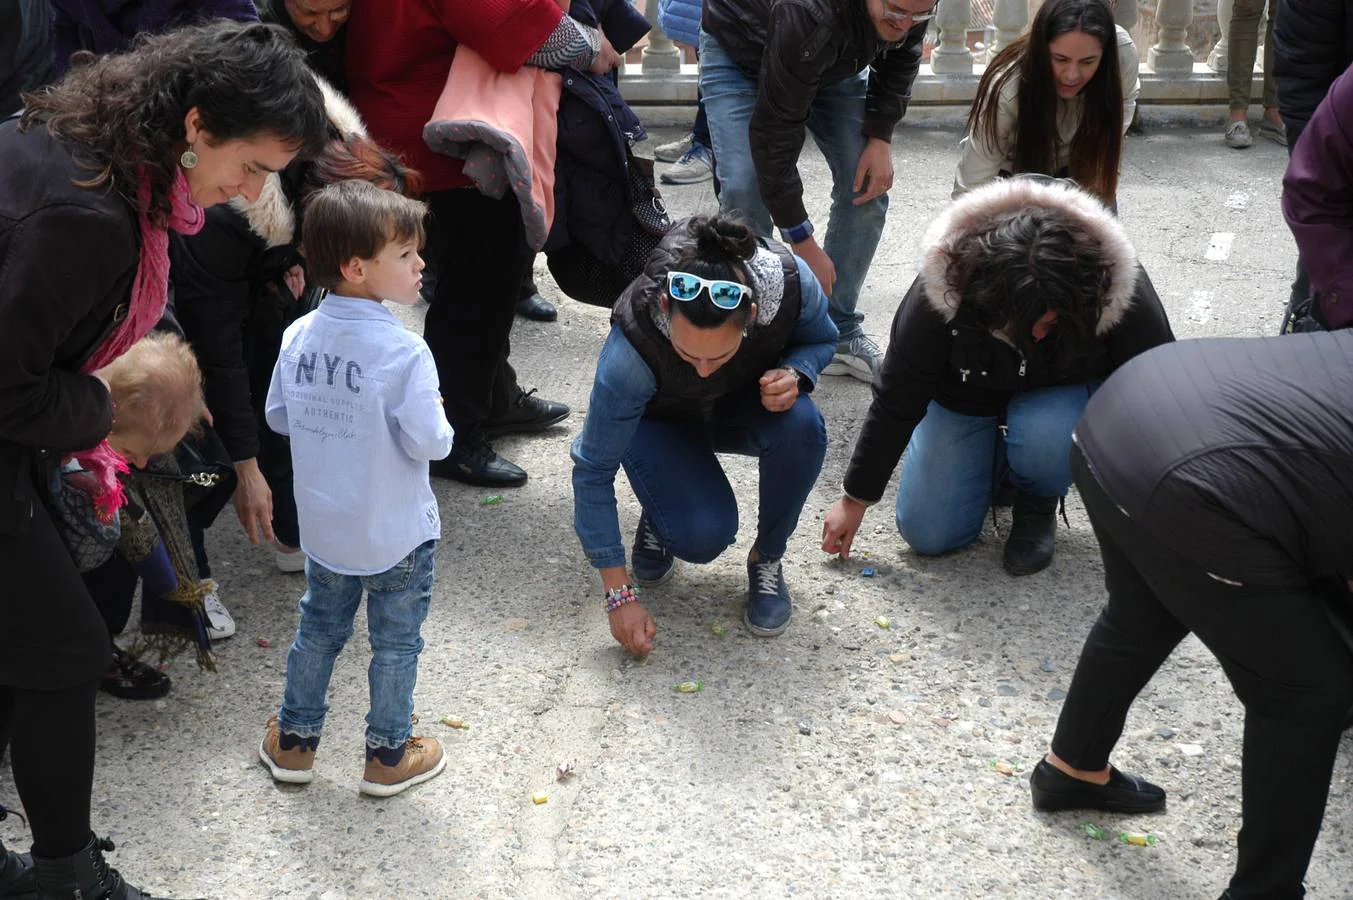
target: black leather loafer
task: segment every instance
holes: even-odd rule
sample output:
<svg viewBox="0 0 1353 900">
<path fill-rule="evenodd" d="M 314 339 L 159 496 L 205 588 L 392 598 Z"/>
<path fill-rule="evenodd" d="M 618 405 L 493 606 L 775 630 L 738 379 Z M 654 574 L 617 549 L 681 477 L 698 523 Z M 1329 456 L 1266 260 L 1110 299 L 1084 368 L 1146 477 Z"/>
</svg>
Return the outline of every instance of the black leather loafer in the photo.
<svg viewBox="0 0 1353 900">
<path fill-rule="evenodd" d="M 526 319 L 538 322 L 551 322 L 557 319 L 557 308 L 537 291 L 520 297 L 516 305 L 516 313 Z"/>
<path fill-rule="evenodd" d="M 560 423 L 570 415 L 571 409 L 565 404 L 536 397 L 536 388 L 529 391 L 520 391 L 510 405 L 506 414 L 501 417 L 485 422 L 482 428 L 483 433 L 489 440 L 511 434 L 526 434 L 538 432 Z"/>
<path fill-rule="evenodd" d="M 1110 766 L 1110 781 L 1103 786 L 1077 779 L 1061 771 L 1043 759 L 1039 761 L 1030 776 L 1033 804 L 1036 809 L 1044 811 L 1087 809 L 1126 814 L 1152 813 L 1164 810 L 1166 805 L 1166 795 L 1163 789 L 1136 776 L 1126 775 Z"/>
<path fill-rule="evenodd" d="M 475 445 L 464 447 L 456 445 L 448 457 L 430 463 L 430 474 L 434 477 L 450 479 L 473 486 L 507 488 L 524 485 L 528 477 L 524 470 L 497 454 L 486 440 Z"/>
</svg>

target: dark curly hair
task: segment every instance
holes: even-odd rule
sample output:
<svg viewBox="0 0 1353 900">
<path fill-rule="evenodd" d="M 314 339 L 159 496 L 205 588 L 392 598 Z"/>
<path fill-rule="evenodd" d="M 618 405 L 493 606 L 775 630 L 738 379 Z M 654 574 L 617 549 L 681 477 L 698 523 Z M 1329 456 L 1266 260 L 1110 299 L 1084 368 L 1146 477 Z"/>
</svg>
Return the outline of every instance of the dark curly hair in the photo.
<svg viewBox="0 0 1353 900">
<path fill-rule="evenodd" d="M 1057 361 L 1065 367 L 1088 351 L 1104 307 L 1112 273 L 1097 240 L 1085 233 L 1067 214 L 1057 209 L 1026 207 L 998 219 L 957 246 L 951 254 L 946 274 L 949 283 L 963 286 L 958 313 L 960 322 L 1003 335 L 1026 357 L 1034 347 L 1033 325 L 1048 312 L 1055 312 L 1058 320 L 1046 339 L 1055 345 Z"/>
<path fill-rule="evenodd" d="M 710 279 L 730 280 L 751 287 L 750 274 L 746 264 L 756 253 L 758 243 L 756 235 L 744 222 L 730 215 L 694 216 L 686 224 L 686 232 L 690 242 L 672 264 L 671 269 Z M 699 329 L 715 328 L 732 319 L 745 325 L 753 298 L 746 296 L 737 308 L 729 311 L 715 306 L 705 290 L 690 302 L 672 301 L 668 307 L 672 314 L 679 313 Z"/>
<path fill-rule="evenodd" d="M 40 125 L 71 148 L 78 161 L 95 175 L 76 184 L 85 188 L 109 187 L 138 209 L 138 173 L 144 170 L 150 181 L 150 201 L 146 213 L 162 226 L 170 209 L 170 195 L 185 134 L 185 115 L 196 106 L 205 129 L 218 141 L 274 136 L 307 157 L 318 155 L 327 138 L 323 97 L 292 38 L 278 26 L 219 21 L 141 37 L 128 52 L 95 58 L 84 55 L 60 82 L 25 96 L 26 107 L 19 126 L 24 130 Z"/>
</svg>

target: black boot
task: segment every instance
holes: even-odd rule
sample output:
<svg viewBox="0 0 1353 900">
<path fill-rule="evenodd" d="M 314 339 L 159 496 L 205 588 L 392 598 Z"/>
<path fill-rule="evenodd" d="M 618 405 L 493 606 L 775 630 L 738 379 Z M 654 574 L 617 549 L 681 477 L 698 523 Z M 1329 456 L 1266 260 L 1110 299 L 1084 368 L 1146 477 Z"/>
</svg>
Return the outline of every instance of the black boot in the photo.
<svg viewBox="0 0 1353 900">
<path fill-rule="evenodd" d="M 91 836 L 91 842 L 82 850 L 73 856 L 57 859 L 34 858 L 40 900 L 156 900 L 149 895 L 126 883 L 120 874 L 104 860 L 103 851 L 112 852 L 115 848 L 111 840 Z"/>
<path fill-rule="evenodd" d="M 0 900 L 38 900 L 36 875 L 29 855 L 9 851 L 0 842 Z M 10 812 L 0 805 L 0 821 L 4 820 Z"/>
<path fill-rule="evenodd" d="M 1060 497 L 1037 497 L 1018 490 L 1013 503 L 1013 520 L 1009 536 L 1004 547 L 1003 560 L 1004 567 L 1010 575 L 1029 575 L 1043 570 L 1051 563 L 1054 551 L 1057 509 Z"/>
</svg>

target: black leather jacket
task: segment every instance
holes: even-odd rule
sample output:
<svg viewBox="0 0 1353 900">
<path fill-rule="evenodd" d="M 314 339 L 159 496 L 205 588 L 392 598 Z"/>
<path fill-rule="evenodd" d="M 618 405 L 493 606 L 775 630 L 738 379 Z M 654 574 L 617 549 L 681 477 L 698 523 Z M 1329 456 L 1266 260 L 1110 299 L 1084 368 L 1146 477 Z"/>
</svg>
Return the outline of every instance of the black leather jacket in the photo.
<svg viewBox="0 0 1353 900">
<path fill-rule="evenodd" d="M 752 152 L 762 198 L 777 227 L 795 227 L 808 219 L 796 164 L 805 138 L 805 127 L 818 87 L 847 79 L 868 67 L 870 73 L 863 133 L 889 142 L 896 125 L 904 115 L 919 68 L 926 23 L 915 25 L 900 44 L 885 44 L 867 13 L 866 0 L 706 0 L 702 27 L 737 64 L 758 81 L 759 94 L 750 129 Z"/>
</svg>

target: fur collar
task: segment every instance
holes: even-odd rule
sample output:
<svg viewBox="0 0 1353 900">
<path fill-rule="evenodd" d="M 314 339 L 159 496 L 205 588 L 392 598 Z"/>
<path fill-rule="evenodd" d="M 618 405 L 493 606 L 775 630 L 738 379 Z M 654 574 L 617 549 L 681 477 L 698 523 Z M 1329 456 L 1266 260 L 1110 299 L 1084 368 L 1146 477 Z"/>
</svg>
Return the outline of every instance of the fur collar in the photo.
<svg viewBox="0 0 1353 900">
<path fill-rule="evenodd" d="M 230 201 L 231 207 L 248 221 L 251 231 L 263 239 L 268 248 L 290 245 L 296 238 L 296 212 L 286 194 L 278 173 L 271 173 L 266 179 L 257 201 L 250 202 L 239 196 Z M 344 138 L 357 136 L 367 137 L 366 127 L 357 111 L 345 97 L 320 76 L 314 75 L 315 80 L 324 97 L 326 115 L 332 128 Z"/>
<path fill-rule="evenodd" d="M 950 252 L 993 221 L 1029 207 L 1057 208 L 1079 225 L 1079 237 L 1098 240 L 1102 256 L 1109 262 L 1110 281 L 1106 294 L 1106 303 L 1095 332 L 1102 336 L 1120 322 L 1132 305 L 1137 279 L 1137 259 L 1135 251 L 1118 219 L 1094 196 L 1064 181 L 1012 178 L 992 182 L 965 195 L 951 205 L 930 225 L 923 239 L 919 269 L 927 299 L 934 310 L 947 322 L 952 321 L 961 302 L 962 288 L 948 280 L 947 273 Z"/>
</svg>

